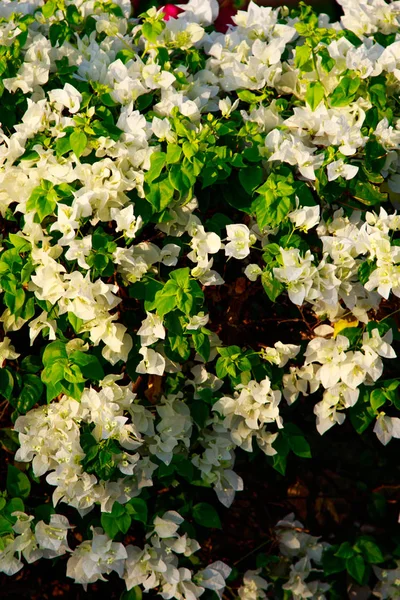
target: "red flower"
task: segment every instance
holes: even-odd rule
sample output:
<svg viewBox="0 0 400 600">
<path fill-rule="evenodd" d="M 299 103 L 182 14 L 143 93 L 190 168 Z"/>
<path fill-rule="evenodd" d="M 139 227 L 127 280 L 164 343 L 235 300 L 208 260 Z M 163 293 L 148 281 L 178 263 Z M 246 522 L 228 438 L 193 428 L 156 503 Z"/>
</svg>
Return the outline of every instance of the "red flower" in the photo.
<svg viewBox="0 0 400 600">
<path fill-rule="evenodd" d="M 234 6 L 228 4 L 224 6 L 225 5 L 220 6 L 220 10 L 217 18 L 214 23 L 215 29 L 219 32 L 224 33 L 228 30 L 228 25 L 233 24 L 232 17 L 236 14 L 237 10 Z"/>
<path fill-rule="evenodd" d="M 171 18 L 176 18 L 183 10 L 177 6 L 173 4 L 166 4 L 162 9 L 162 10 L 164 14 L 163 20 L 167 21 Z"/>
</svg>

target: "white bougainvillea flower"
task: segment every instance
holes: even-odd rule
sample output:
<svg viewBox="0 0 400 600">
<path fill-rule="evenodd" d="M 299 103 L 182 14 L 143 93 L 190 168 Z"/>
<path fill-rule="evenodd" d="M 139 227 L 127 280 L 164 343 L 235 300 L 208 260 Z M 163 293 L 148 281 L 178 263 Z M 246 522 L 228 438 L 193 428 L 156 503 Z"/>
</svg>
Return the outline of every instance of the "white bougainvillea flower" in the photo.
<svg viewBox="0 0 400 600">
<path fill-rule="evenodd" d="M 186 325 L 186 329 L 189 330 L 197 330 L 202 327 L 203 327 L 208 323 L 209 319 L 209 315 L 205 315 L 204 312 L 201 312 L 197 315 L 193 315 L 195 316 L 190 317 L 189 323 Z"/>
<path fill-rule="evenodd" d="M 241 600 L 261 600 L 267 597 L 264 591 L 268 589 L 270 585 L 264 578 L 260 576 L 261 569 L 256 570 L 247 570 L 244 575 L 243 580 L 243 584 L 238 590 L 238 595 Z"/>
<path fill-rule="evenodd" d="M 0 342 L 0 365 L 2 365 L 5 360 L 13 360 L 19 357 L 21 355 L 15 351 L 15 349 L 11 342 L 10 338 L 6 337 Z"/>
<path fill-rule="evenodd" d="M 244 273 L 249 280 L 253 282 L 257 280 L 260 275 L 262 274 L 262 270 L 260 266 L 256 264 L 253 263 L 248 265 L 247 266 L 244 272 Z"/>
<path fill-rule="evenodd" d="M 48 329 L 47 335 L 49 340 L 56 340 L 57 322 L 53 319 L 48 319 L 48 313 L 44 310 L 39 316 L 29 322 L 29 330 L 30 344 L 32 345 L 35 340 L 41 331 Z"/>
<path fill-rule="evenodd" d="M 165 360 L 163 356 L 159 353 L 149 348 L 145 347 L 140 349 L 139 353 L 143 355 L 143 360 L 139 363 L 135 371 L 140 374 L 144 374 L 163 375 L 165 368 Z"/>
<path fill-rule="evenodd" d="M 219 12 L 219 5 L 217 0 L 189 0 L 188 4 L 177 5 L 183 12 L 178 15 L 178 19 L 183 19 L 206 26 L 210 25 L 217 19 Z"/>
<path fill-rule="evenodd" d="M 341 158 L 340 160 L 329 163 L 327 167 L 328 181 L 333 181 L 340 177 L 342 177 L 347 180 L 353 179 L 356 175 L 358 173 L 359 167 L 345 163 Z"/>
<path fill-rule="evenodd" d="M 198 572 L 195 577 L 195 583 L 204 588 L 212 590 L 222 599 L 222 594 L 226 586 L 226 580 L 229 576 L 232 570 L 227 564 L 221 561 L 217 561 L 210 564 L 204 569 Z"/>
<path fill-rule="evenodd" d="M 400 438 L 400 418 L 394 417 L 390 417 L 383 412 L 380 412 L 378 416 L 373 430 L 379 440 L 383 445 L 387 445 L 392 438 Z"/>
<path fill-rule="evenodd" d="M 305 206 L 297 209 L 293 211 L 288 214 L 288 218 L 292 221 L 296 228 L 306 232 L 310 229 L 314 227 L 319 224 L 320 218 L 320 208 L 317 204 L 316 206 Z"/>
<path fill-rule="evenodd" d="M 135 238 L 137 231 L 141 228 L 143 221 L 141 216 L 135 216 L 133 210 L 134 212 L 134 205 L 130 203 L 130 205 L 121 210 L 112 208 L 110 212 L 111 218 L 115 220 L 117 224 L 116 230 L 117 232 L 121 231 L 129 238 Z"/>
<path fill-rule="evenodd" d="M 170 122 L 167 118 L 161 119 L 155 116 L 153 118 L 151 127 L 153 132 L 160 141 L 167 141 L 168 143 L 172 143 L 176 142 L 176 133 L 172 129 Z"/>
<path fill-rule="evenodd" d="M 169 511 L 164 514 L 162 518 L 157 516 L 154 520 L 154 530 L 157 535 L 161 538 L 179 537 L 177 532 L 180 526 L 183 523 L 184 519 L 175 511 Z"/>
<path fill-rule="evenodd" d="M 162 319 L 156 314 L 146 312 L 147 317 L 142 322 L 141 326 L 137 332 L 137 335 L 141 336 L 141 342 L 142 346 L 148 346 L 154 343 L 159 339 L 165 339 L 165 329 L 162 323 Z"/>
<path fill-rule="evenodd" d="M 244 259 L 250 252 L 250 246 L 255 240 L 255 236 L 252 234 L 247 226 L 243 224 L 232 224 L 226 226 L 228 243 L 225 246 L 225 255 L 229 257 L 233 257 L 237 259 Z"/>
<path fill-rule="evenodd" d="M 219 100 L 219 104 L 218 105 L 223 117 L 229 117 L 229 116 L 237 107 L 239 103 L 239 99 L 235 100 L 232 104 L 232 102 L 228 95 L 226 98 Z"/>
<path fill-rule="evenodd" d="M 70 84 L 66 83 L 62 89 L 54 89 L 49 92 L 49 98 L 51 102 L 55 102 L 59 104 L 68 109 L 71 114 L 73 114 L 79 111 L 82 100 L 82 96 L 80 92 Z"/>
<path fill-rule="evenodd" d="M 179 245 L 170 243 L 172 244 L 167 244 L 161 249 L 160 254 L 160 260 L 164 265 L 169 266 L 174 266 L 177 264 L 181 249 Z"/>
<path fill-rule="evenodd" d="M 40 548 L 51 552 L 54 556 L 58 556 L 70 550 L 67 541 L 67 536 L 68 530 L 72 528 L 70 525 L 68 520 L 65 516 L 57 514 L 52 514 L 50 517 L 50 521 L 48 525 L 44 521 L 40 521 L 36 524 L 35 531 L 36 540 Z"/>
</svg>

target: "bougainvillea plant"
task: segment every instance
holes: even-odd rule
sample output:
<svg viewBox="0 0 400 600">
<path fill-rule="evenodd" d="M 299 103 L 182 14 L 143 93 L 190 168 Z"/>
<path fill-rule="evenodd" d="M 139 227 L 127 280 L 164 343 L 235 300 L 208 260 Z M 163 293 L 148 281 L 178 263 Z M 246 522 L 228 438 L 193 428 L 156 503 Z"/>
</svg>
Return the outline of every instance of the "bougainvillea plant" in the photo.
<svg viewBox="0 0 400 600">
<path fill-rule="evenodd" d="M 0 390 L 9 425 L 1 430 L 2 444 L 9 450 L 7 476 L 0 495 L 0 570 L 10 576 L 41 558 L 65 562 L 66 576 L 83 586 L 118 575 L 126 587 L 123 600 L 135 600 L 147 591 L 150 597 L 185 600 L 221 598 L 227 584 L 230 598 L 345 598 L 348 582 L 381 599 L 400 596 L 399 548 L 389 535 L 383 545 L 365 530 L 350 540 L 318 539 L 292 514 L 282 514 L 271 535 L 273 553 L 258 555 L 253 568 L 244 573 L 220 559 L 205 563 L 198 556 L 205 529 L 220 528 L 219 512 L 228 510 L 247 482 L 234 471 L 238 453 L 263 471 L 284 473 L 288 461 L 313 455 L 302 422 L 311 423 L 319 438 L 332 429 L 339 440 L 344 421 L 382 448 L 400 436 L 400 380 L 396 355 L 398 299 L 400 295 L 400 217 L 396 212 L 400 196 L 400 1 L 340 0 L 345 15 L 336 24 L 304 5 L 297 9 L 250 7 L 236 14 L 226 33 L 216 32 L 217 0 L 191 0 L 173 13 L 154 8 L 132 19 L 130 1 L 2 0 L 0 7 L 0 206 L 1 220 L 0 287 L 1 297 Z M 261 341 L 246 335 L 231 343 L 225 331 L 233 317 L 226 314 L 222 292 L 234 283 L 246 291 L 249 305 L 257 297 L 271 322 L 292 321 L 285 343 L 273 332 Z"/>
</svg>

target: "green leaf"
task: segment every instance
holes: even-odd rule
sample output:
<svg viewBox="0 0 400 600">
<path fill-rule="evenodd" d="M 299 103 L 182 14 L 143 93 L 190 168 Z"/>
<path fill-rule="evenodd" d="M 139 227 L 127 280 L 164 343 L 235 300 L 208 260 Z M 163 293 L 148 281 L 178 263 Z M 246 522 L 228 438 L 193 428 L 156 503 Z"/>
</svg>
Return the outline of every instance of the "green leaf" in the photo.
<svg viewBox="0 0 400 600">
<path fill-rule="evenodd" d="M 132 520 L 130 516 L 126 512 L 121 516 L 119 517 L 117 521 L 119 529 L 124 535 L 127 533 L 131 525 Z"/>
<path fill-rule="evenodd" d="M 347 559 L 346 560 L 346 569 L 347 571 L 355 581 L 361 585 L 364 583 L 364 578 L 367 571 L 365 561 L 361 555 L 354 555 Z"/>
<path fill-rule="evenodd" d="M 375 261 L 371 260 L 366 260 L 361 263 L 361 264 L 358 269 L 358 278 L 360 282 L 363 285 L 365 285 L 369 279 L 373 271 L 376 270 L 377 266 Z"/>
<path fill-rule="evenodd" d="M 326 576 L 337 573 L 342 571 L 346 568 L 346 564 L 344 559 L 336 556 L 337 546 L 332 546 L 325 549 L 323 553 L 322 561 L 322 565 L 324 572 Z"/>
<path fill-rule="evenodd" d="M 82 21 L 83 20 L 81 15 L 76 6 L 72 5 L 68 5 L 66 9 L 66 16 L 68 23 L 72 24 L 73 25 L 79 25 Z"/>
<path fill-rule="evenodd" d="M 370 396 L 370 400 L 371 406 L 372 407 L 374 411 L 376 411 L 385 404 L 387 399 L 385 395 L 381 389 L 375 389 L 371 392 Z"/>
<path fill-rule="evenodd" d="M 378 545 L 374 541 L 367 538 L 359 538 L 356 544 L 356 548 L 360 550 L 364 558 L 368 563 L 373 564 L 378 564 L 383 563 L 385 559 L 383 554 Z"/>
<path fill-rule="evenodd" d="M 71 33 L 71 29 L 66 21 L 59 21 L 52 24 L 49 29 L 49 37 L 52 47 L 56 46 L 58 41 L 60 48 L 64 42 L 70 37 Z"/>
<path fill-rule="evenodd" d="M 198 150 L 198 146 L 196 142 L 192 142 L 188 140 L 187 140 L 183 142 L 182 147 L 183 152 L 186 158 L 190 160 L 194 157 Z"/>
<path fill-rule="evenodd" d="M 262 181 L 263 177 L 263 172 L 261 166 L 250 166 L 246 168 L 239 171 L 239 180 L 241 184 L 247 193 L 251 195 L 257 187 L 259 187 Z"/>
<path fill-rule="evenodd" d="M 25 509 L 23 501 L 20 497 L 16 497 L 12 498 L 8 501 L 6 506 L 3 511 L 7 519 L 12 520 L 13 523 L 15 519 L 16 518 L 11 516 L 13 512 L 24 512 Z"/>
<path fill-rule="evenodd" d="M 190 347 L 189 340 L 187 336 L 179 335 L 173 335 L 169 334 L 166 341 L 165 350 L 168 357 L 173 361 L 185 361 L 189 359 L 190 353 Z"/>
<path fill-rule="evenodd" d="M 102 512 L 101 515 L 101 525 L 107 535 L 113 540 L 120 530 L 116 517 L 109 513 Z"/>
<path fill-rule="evenodd" d="M 318 107 L 320 103 L 324 98 L 325 90 L 322 84 L 318 81 L 313 81 L 308 83 L 306 95 L 305 99 L 307 103 L 310 107 L 313 112 Z"/>
<path fill-rule="evenodd" d="M 128 591 L 124 591 L 120 597 L 120 600 L 142 600 L 142 591 L 140 587 L 136 586 L 134 587 Z"/>
<path fill-rule="evenodd" d="M 145 174 L 145 181 L 150 184 L 159 177 L 166 162 L 166 155 L 164 152 L 160 152 L 156 151 L 151 154 L 150 159 L 150 168 Z"/>
<path fill-rule="evenodd" d="M 77 350 L 70 354 L 69 359 L 79 366 L 82 373 L 85 378 L 98 381 L 103 379 L 105 375 L 103 368 L 97 357 Z"/>
<path fill-rule="evenodd" d="M 336 63 L 336 61 L 331 57 L 327 48 L 325 47 L 324 47 L 319 50 L 317 54 L 321 59 L 321 65 L 324 71 L 328 73 L 332 70 Z"/>
<path fill-rule="evenodd" d="M 67 153 L 71 151 L 71 147 L 70 136 L 69 137 L 68 135 L 61 138 L 58 138 L 56 142 L 56 153 L 57 157 L 60 157 Z"/>
<path fill-rule="evenodd" d="M 165 27 L 165 24 L 161 21 L 156 21 L 152 23 L 148 22 L 145 22 L 142 27 L 142 33 L 145 38 L 150 42 L 155 43 L 158 37 L 161 33 Z"/>
<path fill-rule="evenodd" d="M 361 79 L 358 77 L 344 76 L 329 98 L 332 107 L 338 107 L 345 106 L 351 103 L 354 99 L 357 91 L 361 83 Z"/>
<path fill-rule="evenodd" d="M 173 199 L 174 195 L 174 188 L 170 182 L 167 175 L 160 181 L 154 182 L 151 184 L 145 184 L 144 188 L 146 200 L 152 205 L 157 212 L 163 211 L 170 204 Z"/>
<path fill-rule="evenodd" d="M 369 392 L 363 388 L 357 402 L 354 406 L 349 409 L 350 420 L 353 426 L 359 434 L 362 434 L 375 419 L 375 412 L 370 405 L 369 396 Z"/>
<path fill-rule="evenodd" d="M 47 403 L 49 403 L 55 398 L 62 392 L 63 392 L 63 385 L 59 382 L 57 383 L 46 383 L 46 399 Z M 43 376 L 43 372 L 42 375 L 42 379 L 44 382 Z"/>
<path fill-rule="evenodd" d="M 193 419 L 200 429 L 204 428 L 207 421 L 210 417 L 210 411 L 209 407 L 205 402 L 199 401 L 194 401 L 190 406 L 191 416 L 192 414 Z"/>
<path fill-rule="evenodd" d="M 35 188 L 28 199 L 26 207 L 28 211 L 36 211 L 40 221 L 42 221 L 47 216 L 53 213 L 57 203 L 58 196 L 50 182 L 43 180 L 41 185 Z"/>
<path fill-rule="evenodd" d="M 192 514 L 195 521 L 200 525 L 205 527 L 222 529 L 220 519 L 217 512 L 213 506 L 207 503 L 203 502 L 197 504 L 193 507 Z"/>
<path fill-rule="evenodd" d="M 266 226 L 275 227 L 284 222 L 287 215 L 294 206 L 294 200 L 289 196 L 282 196 L 275 194 L 271 189 L 264 193 L 260 193 L 258 189 L 257 191 L 261 195 L 254 200 L 251 206 L 252 210 L 256 215 L 257 223 L 262 231 Z"/>
<path fill-rule="evenodd" d="M 311 453 L 310 446 L 303 434 L 301 430 L 297 426 L 292 423 L 285 423 L 283 433 L 286 438 L 290 448 L 297 456 L 304 458 L 311 458 Z"/>
<path fill-rule="evenodd" d="M 22 309 L 25 301 L 25 292 L 23 288 L 17 288 L 14 293 L 6 292 L 4 295 L 4 301 L 6 305 L 9 309 L 12 314 L 15 314 Z"/>
<path fill-rule="evenodd" d="M 183 326 L 183 321 L 179 311 L 174 311 L 170 313 L 165 317 L 165 326 L 168 330 L 168 334 L 173 335 L 183 335 L 184 331 Z"/>
<path fill-rule="evenodd" d="M 176 294 L 164 294 L 161 292 L 157 292 L 155 300 L 155 305 L 157 314 L 161 317 L 163 317 L 168 313 L 175 309 L 177 300 L 176 298 Z M 176 293 L 179 288 L 176 285 L 175 289 Z"/>
<path fill-rule="evenodd" d="M 353 556 L 354 556 L 355 552 L 349 542 L 346 541 L 340 545 L 338 549 L 335 553 L 334 556 L 345 559 L 349 558 Z"/>
<path fill-rule="evenodd" d="M 87 136 L 83 131 L 75 130 L 69 137 L 70 143 L 72 150 L 78 159 L 82 155 L 87 145 Z"/>
<path fill-rule="evenodd" d="M 369 86 L 368 90 L 373 107 L 374 106 L 380 107 L 382 109 L 386 108 L 388 98 L 386 78 L 384 77 L 377 77 L 375 78 L 371 78 L 372 85 Z"/>
<path fill-rule="evenodd" d="M 148 517 L 148 511 L 146 502 L 140 498 L 132 498 L 127 505 L 127 510 L 129 507 L 129 513 L 133 520 L 139 521 L 146 525 Z"/>
<path fill-rule="evenodd" d="M 65 343 L 57 340 L 47 345 L 44 351 L 42 359 L 45 366 L 49 366 L 55 362 L 61 359 L 67 359 L 68 357 Z"/>
<path fill-rule="evenodd" d="M 19 235 L 11 233 L 9 235 L 9 239 L 12 244 L 17 250 L 19 253 L 28 252 L 30 251 L 32 247 L 30 242 L 23 237 Z"/>
<path fill-rule="evenodd" d="M 230 357 L 219 357 L 216 363 L 216 373 L 218 378 L 223 379 L 226 375 L 230 375 L 232 377 L 237 377 L 237 369 L 234 363 Z"/>
<path fill-rule="evenodd" d="M 57 3 L 53 0 L 48 0 L 41 8 L 41 9 L 43 16 L 47 19 L 51 17 L 55 12 L 57 8 Z"/>
<path fill-rule="evenodd" d="M 375 140 L 369 140 L 366 144 L 364 149 L 365 153 L 365 165 L 368 171 L 372 173 L 380 173 L 384 166 L 386 161 L 387 152 L 381 144 Z"/>
<path fill-rule="evenodd" d="M 168 164 L 178 163 L 181 157 L 182 153 L 182 148 L 177 144 L 170 143 L 167 147 L 166 162 Z"/>
<path fill-rule="evenodd" d="M 283 284 L 274 278 L 271 271 L 264 271 L 261 276 L 261 280 L 264 290 L 272 302 L 275 302 L 277 298 L 285 289 Z"/>
<path fill-rule="evenodd" d="M 239 346 L 233 345 L 232 346 L 224 347 L 218 347 L 217 350 L 221 357 L 229 357 L 235 360 L 241 355 L 241 349 Z"/>
<path fill-rule="evenodd" d="M 237 94 L 241 101 L 251 104 L 259 103 L 262 101 L 265 96 L 263 95 L 258 95 L 248 90 L 238 90 Z"/>
<path fill-rule="evenodd" d="M 35 517 L 38 521 L 42 520 L 49 524 L 51 515 L 55 514 L 56 512 L 51 503 L 46 503 L 48 504 L 42 504 L 35 507 Z"/>
<path fill-rule="evenodd" d="M 278 452 L 271 457 L 267 457 L 268 461 L 272 463 L 273 468 L 282 475 L 285 475 L 286 471 L 287 461 L 287 457 L 290 450 L 289 445 L 285 436 L 281 432 L 271 446 Z"/>
<path fill-rule="evenodd" d="M 82 383 L 86 380 L 82 375 L 80 367 L 77 364 L 69 363 L 64 366 L 64 380 L 69 383 L 75 384 L 76 383 Z M 65 381 L 63 385 L 66 385 Z"/>
<path fill-rule="evenodd" d="M 31 489 L 31 485 L 29 480 L 27 476 L 14 466 L 9 464 L 7 471 L 6 487 L 7 491 L 11 497 L 18 497 L 24 499 L 28 497 L 30 493 Z"/>
<path fill-rule="evenodd" d="M 65 380 L 61 383 L 62 390 L 66 395 L 70 396 L 76 400 L 79 402 L 84 389 L 84 383 L 76 382 L 78 383 L 69 382 Z M 47 386 L 47 391 L 49 388 L 49 386 Z"/>
<path fill-rule="evenodd" d="M 14 385 L 14 379 L 10 371 L 6 368 L 2 368 L 0 371 L 0 395 L 6 399 L 10 400 L 12 393 Z"/>
<path fill-rule="evenodd" d="M 296 47 L 295 56 L 295 68 L 302 68 L 306 66 L 311 61 L 312 57 L 312 52 L 311 47 L 305 44 L 305 45 Z"/>
<path fill-rule="evenodd" d="M 350 187 L 353 197 L 365 205 L 371 206 L 385 202 L 387 199 L 387 193 L 380 193 L 379 187 L 375 186 L 370 182 L 362 181 L 356 178 L 351 181 Z"/>
<path fill-rule="evenodd" d="M 187 290 L 189 286 L 190 278 L 190 269 L 186 267 L 187 268 L 182 268 L 174 270 L 170 275 L 171 280 L 175 281 L 182 290 Z"/>
<path fill-rule="evenodd" d="M 195 332 L 197 333 L 192 333 L 192 339 L 194 347 L 197 353 L 207 362 L 209 358 L 210 354 L 210 343 L 209 336 L 203 333 Z"/>
<path fill-rule="evenodd" d="M 23 386 L 18 398 L 17 408 L 20 413 L 24 414 L 30 410 L 40 399 L 42 395 L 44 388 L 43 384 L 41 380 L 37 375 L 31 374 L 26 374 L 23 378 Z"/>
<path fill-rule="evenodd" d="M 173 164 L 170 169 L 168 177 L 171 184 L 173 188 L 181 193 L 184 193 L 188 190 L 195 184 L 196 179 L 188 170 L 183 168 L 182 164 Z"/>
<path fill-rule="evenodd" d="M 176 296 L 176 304 L 177 308 L 187 315 L 190 315 L 193 305 L 193 296 L 187 293 L 180 288 L 178 288 Z"/>
<path fill-rule="evenodd" d="M 50 364 L 44 368 L 41 374 L 41 379 L 46 385 L 51 384 L 56 384 L 64 379 L 64 370 L 68 364 L 68 359 L 64 358 L 60 358 L 60 359 Z"/>
<path fill-rule="evenodd" d="M 1 515 L 0 516 L 0 537 L 1 535 L 9 533 L 13 533 L 13 529 L 12 524 L 11 522 Z M 1 548 L 0 546 L 0 550 L 1 552 Z"/>
</svg>

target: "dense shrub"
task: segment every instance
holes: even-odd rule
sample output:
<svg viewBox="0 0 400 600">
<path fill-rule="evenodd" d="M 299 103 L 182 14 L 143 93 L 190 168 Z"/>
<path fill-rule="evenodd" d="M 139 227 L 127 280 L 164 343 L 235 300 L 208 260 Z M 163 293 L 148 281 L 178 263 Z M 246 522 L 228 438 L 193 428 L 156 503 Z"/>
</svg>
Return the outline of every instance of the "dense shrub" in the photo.
<svg viewBox="0 0 400 600">
<path fill-rule="evenodd" d="M 222 597 L 228 578 L 228 594 L 246 600 L 261 598 L 341 598 L 360 589 L 383 599 L 400 596 L 396 516 L 391 531 L 357 525 L 346 540 L 329 531 L 323 540 L 285 511 L 269 536 L 269 549 L 254 556 L 254 568 L 242 573 L 215 551 L 211 565 L 199 551 L 209 529 L 221 528 L 221 518 L 247 483 L 235 470 L 236 455 L 269 477 L 293 462 L 330 454 L 350 421 L 354 440 L 361 436 L 360 466 L 379 455 L 379 467 L 398 477 L 393 438 L 400 438 L 400 378 L 395 354 L 400 291 L 400 217 L 395 213 L 400 191 L 400 2 L 341 0 L 344 16 L 335 24 L 304 5 L 297 10 L 250 7 L 238 12 L 226 34 L 215 31 L 217 0 L 191 0 L 166 21 L 162 9 L 153 8 L 133 19 L 129 0 L 106 1 L 80 0 L 3 0 L 0 4 L 1 139 L 0 148 L 0 201 L 2 244 L 0 253 L 2 410 L 11 421 L 0 431 L 9 462 L 0 502 L 0 570 L 10 576 L 41 558 L 65 562 L 67 577 L 84 586 L 117 574 L 126 584 L 123 600 L 140 599 L 142 590 L 159 597 L 187 600 Z M 385 511 L 386 496 L 376 493 L 373 516 L 378 523 Z M 328 444 L 318 441 L 330 429 Z"/>
</svg>

